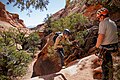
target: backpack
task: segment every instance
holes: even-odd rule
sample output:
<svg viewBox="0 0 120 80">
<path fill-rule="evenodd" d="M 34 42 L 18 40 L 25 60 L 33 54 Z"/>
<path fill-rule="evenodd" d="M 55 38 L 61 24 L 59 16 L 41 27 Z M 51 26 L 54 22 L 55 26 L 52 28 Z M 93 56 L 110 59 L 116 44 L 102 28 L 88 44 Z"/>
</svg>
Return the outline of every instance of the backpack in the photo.
<svg viewBox="0 0 120 80">
<path fill-rule="evenodd" d="M 56 39 L 61 33 L 62 32 L 56 32 L 53 38 L 54 44 L 56 40 Z"/>
</svg>

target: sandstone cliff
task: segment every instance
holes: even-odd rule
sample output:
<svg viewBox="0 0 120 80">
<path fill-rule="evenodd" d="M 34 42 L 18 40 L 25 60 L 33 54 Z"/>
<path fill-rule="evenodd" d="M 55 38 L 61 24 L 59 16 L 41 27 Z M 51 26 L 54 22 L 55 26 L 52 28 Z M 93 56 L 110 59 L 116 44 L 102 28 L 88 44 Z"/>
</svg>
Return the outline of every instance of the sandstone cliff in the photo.
<svg viewBox="0 0 120 80">
<path fill-rule="evenodd" d="M 98 26 L 98 23 L 96 23 L 97 18 L 96 17 L 96 11 L 102 7 L 104 6 L 100 4 L 101 3 L 96 4 L 90 3 L 90 0 L 85 1 L 87 0 L 72 0 L 72 1 L 69 6 L 62 9 L 57 12 L 51 16 L 51 20 L 54 21 L 69 15 L 76 13 L 81 13 L 88 18 L 91 23 L 91 25 L 96 25 L 97 24 Z M 117 23 L 118 27 L 120 26 L 120 16 L 119 18 L 120 14 L 120 10 L 117 10 L 113 8 L 113 9 L 110 10 L 110 18 L 113 20 Z M 40 24 L 38 28 L 41 28 L 39 27 L 43 25 L 41 25 Z M 93 0 L 94 3 L 97 2 Z"/>
<path fill-rule="evenodd" d="M 19 19 L 19 15 L 17 14 L 8 12 L 5 8 L 5 6 L 1 1 L 0 4 L 0 28 L 9 27 L 22 28 L 26 28 L 26 27 L 23 20 L 21 19 Z M 5 24 L 4 25 L 4 23 L 5 23 Z"/>
</svg>

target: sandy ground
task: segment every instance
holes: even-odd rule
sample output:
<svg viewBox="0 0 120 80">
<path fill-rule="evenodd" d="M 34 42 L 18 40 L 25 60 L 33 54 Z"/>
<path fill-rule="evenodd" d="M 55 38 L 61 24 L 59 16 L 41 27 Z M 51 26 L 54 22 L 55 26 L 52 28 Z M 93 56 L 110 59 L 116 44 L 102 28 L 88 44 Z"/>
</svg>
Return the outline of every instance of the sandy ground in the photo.
<svg viewBox="0 0 120 80">
<path fill-rule="evenodd" d="M 37 59 L 37 55 L 38 55 L 40 51 L 38 51 L 35 55 L 35 57 L 32 62 L 28 65 L 27 72 L 28 73 L 24 76 L 23 76 L 21 80 L 31 80 L 31 78 L 33 70 L 33 66 L 35 62 Z"/>
<path fill-rule="evenodd" d="M 30 80 L 32 75 L 34 62 L 37 60 L 35 59 L 29 64 L 27 72 L 28 73 L 24 76 L 23 76 L 22 80 Z"/>
</svg>

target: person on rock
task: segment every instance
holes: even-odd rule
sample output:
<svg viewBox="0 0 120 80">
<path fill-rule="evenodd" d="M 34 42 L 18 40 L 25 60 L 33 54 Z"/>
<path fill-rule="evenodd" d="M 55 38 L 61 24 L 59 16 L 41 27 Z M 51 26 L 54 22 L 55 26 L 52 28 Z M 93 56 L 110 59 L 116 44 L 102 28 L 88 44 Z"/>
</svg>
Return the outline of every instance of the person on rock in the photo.
<svg viewBox="0 0 120 80">
<path fill-rule="evenodd" d="M 117 51 L 118 49 L 118 39 L 117 30 L 117 26 L 114 21 L 112 21 L 109 17 L 109 13 L 108 9 L 104 8 L 102 8 L 97 11 L 97 16 L 96 16 L 99 20 L 100 21 L 99 26 L 98 35 L 97 42 L 95 47 L 98 51 L 98 49 L 100 50 L 101 48 L 105 50 L 104 51 L 102 55 L 103 56 L 102 61 L 102 80 L 113 80 L 113 63 L 111 53 Z"/>
<path fill-rule="evenodd" d="M 54 45 L 55 54 L 56 52 L 58 54 L 61 60 L 61 64 L 62 68 L 65 68 L 64 59 L 64 48 L 63 50 L 64 45 L 64 41 L 66 41 L 70 44 L 71 44 L 73 43 L 69 41 L 69 37 L 70 33 L 69 29 L 66 29 L 62 32 L 64 33 L 59 34 L 59 35 L 56 39 Z"/>
</svg>

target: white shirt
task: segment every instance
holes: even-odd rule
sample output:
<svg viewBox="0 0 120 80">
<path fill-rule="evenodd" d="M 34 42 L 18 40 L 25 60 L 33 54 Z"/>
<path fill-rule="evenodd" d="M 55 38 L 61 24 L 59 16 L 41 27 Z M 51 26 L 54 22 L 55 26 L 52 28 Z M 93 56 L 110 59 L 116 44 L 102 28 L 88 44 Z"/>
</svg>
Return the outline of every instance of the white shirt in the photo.
<svg viewBox="0 0 120 80">
<path fill-rule="evenodd" d="M 117 43 L 118 41 L 117 28 L 117 26 L 114 21 L 110 20 L 108 16 L 107 18 L 106 18 L 102 21 L 101 21 L 99 25 L 99 29 L 98 34 L 104 34 L 105 36 L 101 45 L 105 45 Z"/>
</svg>

